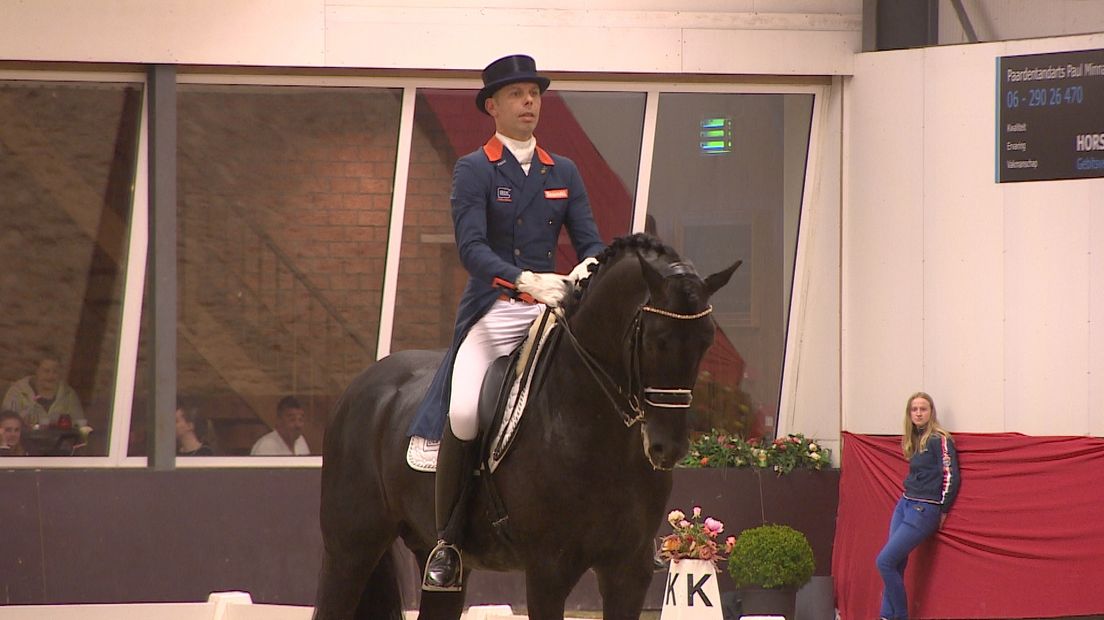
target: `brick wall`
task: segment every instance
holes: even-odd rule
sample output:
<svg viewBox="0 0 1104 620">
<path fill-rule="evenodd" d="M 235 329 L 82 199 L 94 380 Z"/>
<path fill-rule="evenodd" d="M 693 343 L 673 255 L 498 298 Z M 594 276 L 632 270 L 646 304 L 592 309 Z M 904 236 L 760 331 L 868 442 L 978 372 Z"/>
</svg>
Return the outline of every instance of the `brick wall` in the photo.
<svg viewBox="0 0 1104 620">
<path fill-rule="evenodd" d="M 219 404 L 225 411 L 208 408 L 213 418 L 243 417 L 242 409 L 250 409 L 270 426 L 274 419 L 273 398 L 294 393 L 313 403 L 308 439 L 317 450 L 330 401 L 375 356 L 399 121 L 399 90 L 183 86 L 180 93 L 179 204 L 182 332 L 189 345 L 180 347 L 180 390 Z M 263 425 L 246 435 L 268 431 Z"/>
<path fill-rule="evenodd" d="M 401 310 L 396 312 L 391 351 L 416 348 L 425 349 L 443 348 L 450 342 L 457 304 L 467 276 L 460 265 L 454 241 L 449 199 L 452 171 L 457 155 L 449 144 L 442 127 L 422 96 L 416 103 L 413 136 L 396 305 Z"/>
</svg>

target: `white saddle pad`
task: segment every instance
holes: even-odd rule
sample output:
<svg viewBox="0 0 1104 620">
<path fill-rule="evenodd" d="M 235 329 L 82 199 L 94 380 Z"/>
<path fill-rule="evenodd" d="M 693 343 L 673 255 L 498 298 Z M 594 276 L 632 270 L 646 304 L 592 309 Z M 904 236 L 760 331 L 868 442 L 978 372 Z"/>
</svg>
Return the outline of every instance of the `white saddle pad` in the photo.
<svg viewBox="0 0 1104 620">
<path fill-rule="evenodd" d="M 422 437 L 412 436 L 410 439 L 407 452 L 407 462 L 410 467 L 417 471 L 428 472 L 435 472 L 440 442 L 426 439 Z"/>
</svg>

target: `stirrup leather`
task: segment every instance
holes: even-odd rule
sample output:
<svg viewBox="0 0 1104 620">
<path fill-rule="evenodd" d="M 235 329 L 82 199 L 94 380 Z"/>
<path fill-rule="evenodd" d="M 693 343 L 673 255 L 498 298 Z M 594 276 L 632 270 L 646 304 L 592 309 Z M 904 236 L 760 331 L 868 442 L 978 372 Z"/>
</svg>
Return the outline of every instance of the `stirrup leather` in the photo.
<svg viewBox="0 0 1104 620">
<path fill-rule="evenodd" d="M 423 574 L 422 590 L 434 592 L 458 592 L 463 590 L 463 565 L 462 554 L 457 546 L 443 540 L 439 540 L 427 559 Z M 430 568 L 435 558 L 442 553 L 450 552 L 456 555 L 456 567 L 454 577 L 451 581 L 441 582 L 431 579 Z"/>
</svg>

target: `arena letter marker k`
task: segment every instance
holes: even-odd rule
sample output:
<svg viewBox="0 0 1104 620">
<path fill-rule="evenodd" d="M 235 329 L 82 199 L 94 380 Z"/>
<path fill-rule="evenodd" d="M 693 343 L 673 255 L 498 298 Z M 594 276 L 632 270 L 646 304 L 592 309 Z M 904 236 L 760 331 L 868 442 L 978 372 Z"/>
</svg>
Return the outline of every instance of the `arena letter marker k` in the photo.
<svg viewBox="0 0 1104 620">
<path fill-rule="evenodd" d="M 686 606 L 693 607 L 695 594 L 700 596 L 702 603 L 707 607 L 712 607 L 713 605 L 703 589 L 706 584 L 713 575 L 709 573 L 703 574 L 700 580 L 694 581 L 694 576 L 691 572 L 686 574 Z M 678 605 L 677 597 L 675 593 L 675 586 L 679 576 L 677 573 L 671 573 L 668 578 L 665 597 L 664 604 Z"/>
</svg>

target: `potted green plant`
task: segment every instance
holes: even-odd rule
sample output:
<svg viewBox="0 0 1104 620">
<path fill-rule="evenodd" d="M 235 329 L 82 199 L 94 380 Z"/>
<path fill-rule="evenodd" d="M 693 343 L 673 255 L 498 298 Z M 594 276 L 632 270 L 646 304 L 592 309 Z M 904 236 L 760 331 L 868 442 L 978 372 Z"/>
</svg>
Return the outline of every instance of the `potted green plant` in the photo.
<svg viewBox="0 0 1104 620">
<path fill-rule="evenodd" d="M 811 579 L 815 569 L 815 561 L 812 549 L 804 534 L 786 525 L 769 524 L 745 530 L 737 537 L 729 556 L 728 564 L 729 572 L 739 591 L 741 603 L 741 614 L 768 614 L 781 615 L 790 620 L 794 620 L 797 591 Z"/>
</svg>

